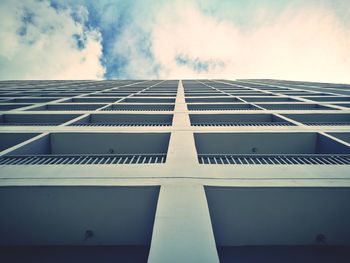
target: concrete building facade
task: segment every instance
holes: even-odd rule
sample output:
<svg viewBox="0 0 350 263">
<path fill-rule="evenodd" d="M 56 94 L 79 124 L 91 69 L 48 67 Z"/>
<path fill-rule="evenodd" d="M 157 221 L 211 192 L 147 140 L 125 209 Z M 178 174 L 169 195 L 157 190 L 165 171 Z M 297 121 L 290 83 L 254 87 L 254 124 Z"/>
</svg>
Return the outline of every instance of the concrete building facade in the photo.
<svg viewBox="0 0 350 263">
<path fill-rule="evenodd" d="M 136 80 L 78 81 L 0 81 L 0 262 L 245 262 L 350 262 L 350 85 L 273 80 L 251 79 L 247 80 Z"/>
</svg>

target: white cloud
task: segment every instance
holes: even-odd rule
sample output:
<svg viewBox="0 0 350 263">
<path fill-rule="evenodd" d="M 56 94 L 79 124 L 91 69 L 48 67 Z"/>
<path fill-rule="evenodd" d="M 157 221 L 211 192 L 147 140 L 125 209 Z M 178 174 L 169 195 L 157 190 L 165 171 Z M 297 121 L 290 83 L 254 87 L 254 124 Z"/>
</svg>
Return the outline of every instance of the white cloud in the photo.
<svg viewBox="0 0 350 263">
<path fill-rule="evenodd" d="M 102 78 L 106 69 L 109 76 L 138 78 L 270 78 L 341 82 L 350 82 L 350 22 L 333 7 L 321 4 L 325 1 L 296 1 L 300 4 L 280 6 L 278 10 L 263 4 L 249 6 L 249 10 L 232 10 L 234 5 L 229 1 L 224 2 L 219 11 L 197 7 L 196 0 L 175 0 L 171 2 L 162 0 L 142 1 L 105 0 L 101 1 L 81 0 L 61 0 L 62 5 L 72 7 L 79 16 L 73 18 L 69 9 L 57 11 L 48 4 L 48 0 L 40 1 L 33 0 L 19 1 L 3 0 L 0 9 L 0 78 L 31 79 L 35 78 L 50 79 L 81 79 Z M 96 29 L 87 29 L 83 25 L 88 18 L 88 6 L 93 14 L 104 37 Z M 25 33 L 19 34 L 23 28 L 23 11 L 34 13 L 33 21 L 27 24 Z M 73 35 L 77 35 L 84 47 L 78 50 Z M 208 1 L 216 8 L 222 2 Z M 103 58 L 101 41 L 106 42 Z M 107 69 L 101 65 L 100 58 L 106 61 Z M 343 10 L 350 5 L 344 0 Z M 242 2 L 242 6 L 249 5 Z"/>
<path fill-rule="evenodd" d="M 257 27 L 243 30 L 241 26 L 203 14 L 194 4 L 183 4 L 179 5 L 168 5 L 158 12 L 157 22 L 152 33 L 152 51 L 156 62 L 161 64 L 160 78 L 268 78 L 291 79 L 342 82 L 350 82 L 350 27 L 345 27 L 339 24 L 337 17 L 329 10 L 320 8 L 306 8 L 298 10 L 286 10 L 280 14 L 274 14 L 276 18 L 272 19 L 270 14 L 265 14 L 257 11 L 256 16 L 260 23 Z M 188 65 L 179 64 L 176 58 L 180 55 L 192 61 L 208 62 L 209 71 L 196 71 L 192 64 Z M 263 17 L 267 15 L 270 19 L 265 21 Z"/>
<path fill-rule="evenodd" d="M 155 62 L 151 54 L 149 53 L 150 49 L 150 44 L 147 37 L 145 32 L 139 30 L 138 27 L 133 24 L 129 24 L 117 37 L 117 40 L 115 41 L 111 51 L 115 60 L 122 59 L 120 58 L 126 59 L 126 63 L 122 69 L 124 72 L 121 74 L 128 78 L 157 78 L 157 74 L 154 69 L 155 69 Z"/>
<path fill-rule="evenodd" d="M 91 79 L 102 78 L 105 70 L 101 64 L 100 59 L 102 55 L 101 34 L 97 31 L 92 29 L 88 30 L 84 28 L 83 23 L 87 16 L 87 11 L 84 7 L 78 10 L 79 19 L 74 20 L 69 9 L 59 11 L 50 6 L 48 1 L 34 1 L 36 0 L 16 1 L 6 0 L 1 3 L 0 15 L 1 19 L 0 30 L 0 79 Z M 77 46 L 77 40 L 79 40 L 81 45 L 80 50 Z"/>
</svg>

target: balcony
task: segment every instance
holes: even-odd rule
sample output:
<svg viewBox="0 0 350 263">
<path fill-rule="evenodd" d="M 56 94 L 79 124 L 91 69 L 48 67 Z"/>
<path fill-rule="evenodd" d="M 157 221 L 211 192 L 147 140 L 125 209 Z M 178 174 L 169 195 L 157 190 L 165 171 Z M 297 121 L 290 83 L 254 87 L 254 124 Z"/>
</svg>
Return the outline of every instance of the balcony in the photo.
<svg viewBox="0 0 350 263">
<path fill-rule="evenodd" d="M 267 110 L 337 110 L 337 109 L 329 107 L 322 105 L 315 104 L 299 103 L 295 103 L 275 104 L 271 104 L 265 103 L 267 104 L 256 104 L 259 106 Z"/>
<path fill-rule="evenodd" d="M 257 133 L 256 132 L 250 133 L 195 133 L 194 138 L 200 164 L 225 164 L 248 165 L 295 165 L 299 164 L 308 165 L 346 165 L 350 164 L 350 147 L 334 140 L 324 135 L 316 133 L 279 133 L 275 132 Z"/>
<path fill-rule="evenodd" d="M 314 263 L 338 262 L 345 263 L 350 261 L 349 240 L 350 232 L 348 225 L 350 214 L 347 205 L 350 198 L 350 190 L 346 187 L 266 187 L 232 187 L 206 186 L 205 189 L 212 226 L 220 261 L 224 263 L 235 262 L 246 262 L 253 263 L 260 262 L 279 263 L 283 262 Z"/>
<path fill-rule="evenodd" d="M 1 140 L 0 141 L 0 151 L 2 151 L 21 143 L 34 137 L 40 134 L 36 133 L 0 133 Z"/>
<path fill-rule="evenodd" d="M 92 97 L 81 97 L 77 98 L 72 98 L 61 102 L 64 103 L 112 103 L 117 101 L 123 98 L 121 97 L 105 97 L 107 98 L 99 97 L 94 98 Z"/>
<path fill-rule="evenodd" d="M 65 103 L 62 103 L 58 104 L 49 104 L 42 106 L 37 107 L 26 110 L 28 111 L 92 111 L 100 108 L 106 105 L 107 104 L 81 104 Z"/>
<path fill-rule="evenodd" d="M 122 100 L 121 103 L 175 103 L 175 98 L 133 98 L 129 97 Z"/>
<path fill-rule="evenodd" d="M 78 117 L 80 115 L 66 114 L 5 114 L 1 116 L 0 117 L 0 126 L 55 126 L 61 124 Z"/>
<path fill-rule="evenodd" d="M 232 104 L 226 103 L 228 104 L 188 104 L 187 106 L 188 110 L 193 111 L 212 111 L 217 110 L 215 111 L 230 110 L 261 110 L 253 105 L 242 103 L 236 103 Z"/>
<path fill-rule="evenodd" d="M 133 98 L 140 97 L 160 97 L 171 98 L 175 98 L 177 94 L 175 93 L 151 93 L 141 92 L 143 93 L 135 94 L 134 93 Z"/>
<path fill-rule="evenodd" d="M 241 99 L 245 100 L 247 102 L 300 102 L 297 100 L 292 98 L 286 97 L 252 97 L 241 97 Z"/>
<path fill-rule="evenodd" d="M 288 118 L 304 124 L 310 126 L 349 126 L 350 124 L 350 114 L 342 113 L 326 113 L 320 114 L 314 113 L 316 114 L 309 114 L 305 113 L 307 114 L 285 114 L 284 116 Z"/>
<path fill-rule="evenodd" d="M 241 97 L 246 96 L 251 96 L 258 97 L 256 96 L 263 97 L 274 97 L 278 95 L 270 93 L 256 92 L 246 92 L 242 93 L 234 92 L 233 93 L 229 93 L 232 95 Z"/>
<path fill-rule="evenodd" d="M 106 108 L 102 109 L 102 111 L 173 111 L 175 106 L 174 105 L 174 104 L 130 104 L 125 104 L 117 103 L 119 104 L 114 104 L 109 106 Z"/>
<path fill-rule="evenodd" d="M 71 126 L 84 126 L 107 127 L 113 127 L 117 126 L 122 127 L 150 127 L 171 126 L 172 124 L 173 115 L 167 114 L 92 114 L 71 124 Z"/>
<path fill-rule="evenodd" d="M 312 100 L 318 102 L 350 102 L 350 97 L 338 96 L 331 96 L 315 97 L 317 96 L 313 97 L 309 96 L 311 97 L 305 97 L 305 99 Z"/>
<path fill-rule="evenodd" d="M 108 262 L 147 262 L 151 241 L 160 186 L 156 185 L 146 186 L 80 186 L 50 186 L 0 187 L 0 205 L 2 210 L 0 230 L 0 262 L 85 262 L 87 263 Z"/>
<path fill-rule="evenodd" d="M 59 99 L 57 98 L 13 98 L 15 99 L 11 99 L 5 102 L 9 103 L 43 103 L 53 101 Z"/>
<path fill-rule="evenodd" d="M 214 97 L 229 96 L 228 94 L 223 93 L 219 92 L 213 93 L 200 92 L 192 93 L 186 93 L 185 91 L 185 97 Z"/>
<path fill-rule="evenodd" d="M 170 133 L 76 133 L 51 133 L 19 148 L 0 158 L 0 165 L 75 165 L 128 164 L 156 164 L 165 163 L 169 141 Z"/>
<path fill-rule="evenodd" d="M 231 97 L 227 97 L 219 98 L 221 97 L 217 97 L 213 98 L 186 98 L 186 103 L 216 103 L 235 102 L 242 103 L 243 101 L 238 98 Z"/>
<path fill-rule="evenodd" d="M 336 132 L 332 133 L 327 133 L 345 142 L 350 144 L 350 132 Z"/>
<path fill-rule="evenodd" d="M 234 126 L 241 127 L 239 126 L 250 127 L 276 126 L 294 126 L 294 124 L 287 121 L 275 115 L 271 114 L 190 114 L 190 120 L 192 126 L 202 126 L 206 127 L 217 126 L 223 127 L 230 126 Z"/>
<path fill-rule="evenodd" d="M 30 106 L 33 104 L 13 104 L 1 103 L 0 106 L 0 111 L 7 111 L 17 109 L 24 107 Z"/>
</svg>

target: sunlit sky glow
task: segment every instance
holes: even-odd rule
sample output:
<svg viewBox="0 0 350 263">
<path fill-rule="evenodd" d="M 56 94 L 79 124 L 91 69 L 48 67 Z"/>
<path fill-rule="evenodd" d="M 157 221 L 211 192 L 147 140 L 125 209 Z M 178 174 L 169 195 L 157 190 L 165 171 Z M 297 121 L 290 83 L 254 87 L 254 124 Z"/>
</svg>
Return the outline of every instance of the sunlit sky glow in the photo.
<svg viewBox="0 0 350 263">
<path fill-rule="evenodd" d="M 93 79 L 218 78 L 272 78 L 350 83 L 350 0 L 297 0 L 293 1 L 279 0 L 172 0 L 96 0 L 2 0 L 0 4 L 0 79 Z"/>
</svg>

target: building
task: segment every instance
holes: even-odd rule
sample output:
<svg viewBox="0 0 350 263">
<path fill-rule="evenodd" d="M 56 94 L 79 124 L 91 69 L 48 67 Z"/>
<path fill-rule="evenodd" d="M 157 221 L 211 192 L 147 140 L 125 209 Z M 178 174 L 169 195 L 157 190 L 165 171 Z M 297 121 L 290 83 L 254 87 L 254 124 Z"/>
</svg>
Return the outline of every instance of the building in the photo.
<svg viewBox="0 0 350 263">
<path fill-rule="evenodd" d="M 251 79 L 247 80 L 166 80 L 52 81 L 4 81 L 0 83 L 0 147 L 0 262 L 101 262 L 168 262 L 304 262 L 350 262 L 350 85 Z"/>
</svg>

